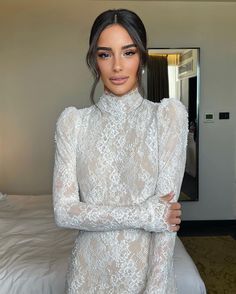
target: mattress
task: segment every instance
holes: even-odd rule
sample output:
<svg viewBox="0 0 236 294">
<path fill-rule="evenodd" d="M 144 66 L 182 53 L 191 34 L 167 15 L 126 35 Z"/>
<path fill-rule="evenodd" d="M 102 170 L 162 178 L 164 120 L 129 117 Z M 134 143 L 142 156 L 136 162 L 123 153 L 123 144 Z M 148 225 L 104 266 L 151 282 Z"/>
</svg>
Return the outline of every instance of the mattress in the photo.
<svg viewBox="0 0 236 294">
<path fill-rule="evenodd" d="M 0 200 L 0 276 L 1 294 L 63 294 L 68 261 L 75 237 L 79 232 L 75 230 L 58 228 L 55 224 L 54 220 L 52 202 L 52 195 L 46 195 L 30 196 L 22 195 L 10 195 Z M 174 263 L 177 281 L 178 294 L 202 294 L 206 293 L 205 287 L 196 267 L 179 238 L 177 237 L 174 255 Z"/>
</svg>

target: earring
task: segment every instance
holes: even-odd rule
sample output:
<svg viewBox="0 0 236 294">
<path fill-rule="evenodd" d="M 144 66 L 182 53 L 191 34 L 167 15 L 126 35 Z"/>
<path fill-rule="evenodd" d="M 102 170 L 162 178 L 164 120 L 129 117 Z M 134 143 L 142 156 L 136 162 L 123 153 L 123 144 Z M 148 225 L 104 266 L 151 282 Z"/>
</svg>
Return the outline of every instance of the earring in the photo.
<svg viewBox="0 0 236 294">
<path fill-rule="evenodd" d="M 145 73 L 145 69 L 143 67 L 141 73 L 142 71 L 142 75 Z"/>
</svg>

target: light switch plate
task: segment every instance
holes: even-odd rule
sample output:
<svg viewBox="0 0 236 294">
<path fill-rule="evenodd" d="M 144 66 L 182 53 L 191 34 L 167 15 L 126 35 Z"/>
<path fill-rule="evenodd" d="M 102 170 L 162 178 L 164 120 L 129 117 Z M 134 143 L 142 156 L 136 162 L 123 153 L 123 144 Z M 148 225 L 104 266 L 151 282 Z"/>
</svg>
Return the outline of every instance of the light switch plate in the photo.
<svg viewBox="0 0 236 294">
<path fill-rule="evenodd" d="M 214 118 L 215 116 L 213 112 L 207 112 L 205 113 L 204 114 L 204 122 L 209 123 L 210 123 L 214 122 Z"/>
</svg>

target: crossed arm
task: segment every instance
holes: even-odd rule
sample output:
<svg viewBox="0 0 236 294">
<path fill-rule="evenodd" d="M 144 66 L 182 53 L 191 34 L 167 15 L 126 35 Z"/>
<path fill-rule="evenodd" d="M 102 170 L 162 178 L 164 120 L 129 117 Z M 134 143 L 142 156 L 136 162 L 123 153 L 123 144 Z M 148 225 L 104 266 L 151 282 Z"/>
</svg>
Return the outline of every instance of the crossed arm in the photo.
<svg viewBox="0 0 236 294">
<path fill-rule="evenodd" d="M 169 205 L 155 196 L 150 197 L 144 203 L 124 206 L 98 205 L 88 204 L 80 201 L 78 185 L 76 175 L 76 148 L 77 128 L 78 110 L 72 107 L 65 110 L 58 119 L 55 138 L 56 142 L 56 148 L 54 172 L 53 185 L 53 193 L 55 220 L 58 225 L 64 227 L 90 231 L 108 231 L 134 228 L 141 229 L 151 232 L 161 232 L 167 230 L 168 226 L 165 218 Z"/>
</svg>

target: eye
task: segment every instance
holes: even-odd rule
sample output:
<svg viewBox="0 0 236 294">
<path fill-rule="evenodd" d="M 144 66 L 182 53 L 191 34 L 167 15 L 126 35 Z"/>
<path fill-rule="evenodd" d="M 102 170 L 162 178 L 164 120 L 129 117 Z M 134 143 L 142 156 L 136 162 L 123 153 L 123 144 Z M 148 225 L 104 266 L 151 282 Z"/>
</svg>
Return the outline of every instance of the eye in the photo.
<svg viewBox="0 0 236 294">
<path fill-rule="evenodd" d="M 124 56 L 129 56 L 127 57 L 132 56 L 135 54 L 136 54 L 137 51 L 135 50 L 129 50 L 124 52 Z"/>
<path fill-rule="evenodd" d="M 99 58 L 104 59 L 108 59 L 110 56 L 111 55 L 107 52 L 99 52 L 98 55 Z"/>
</svg>

